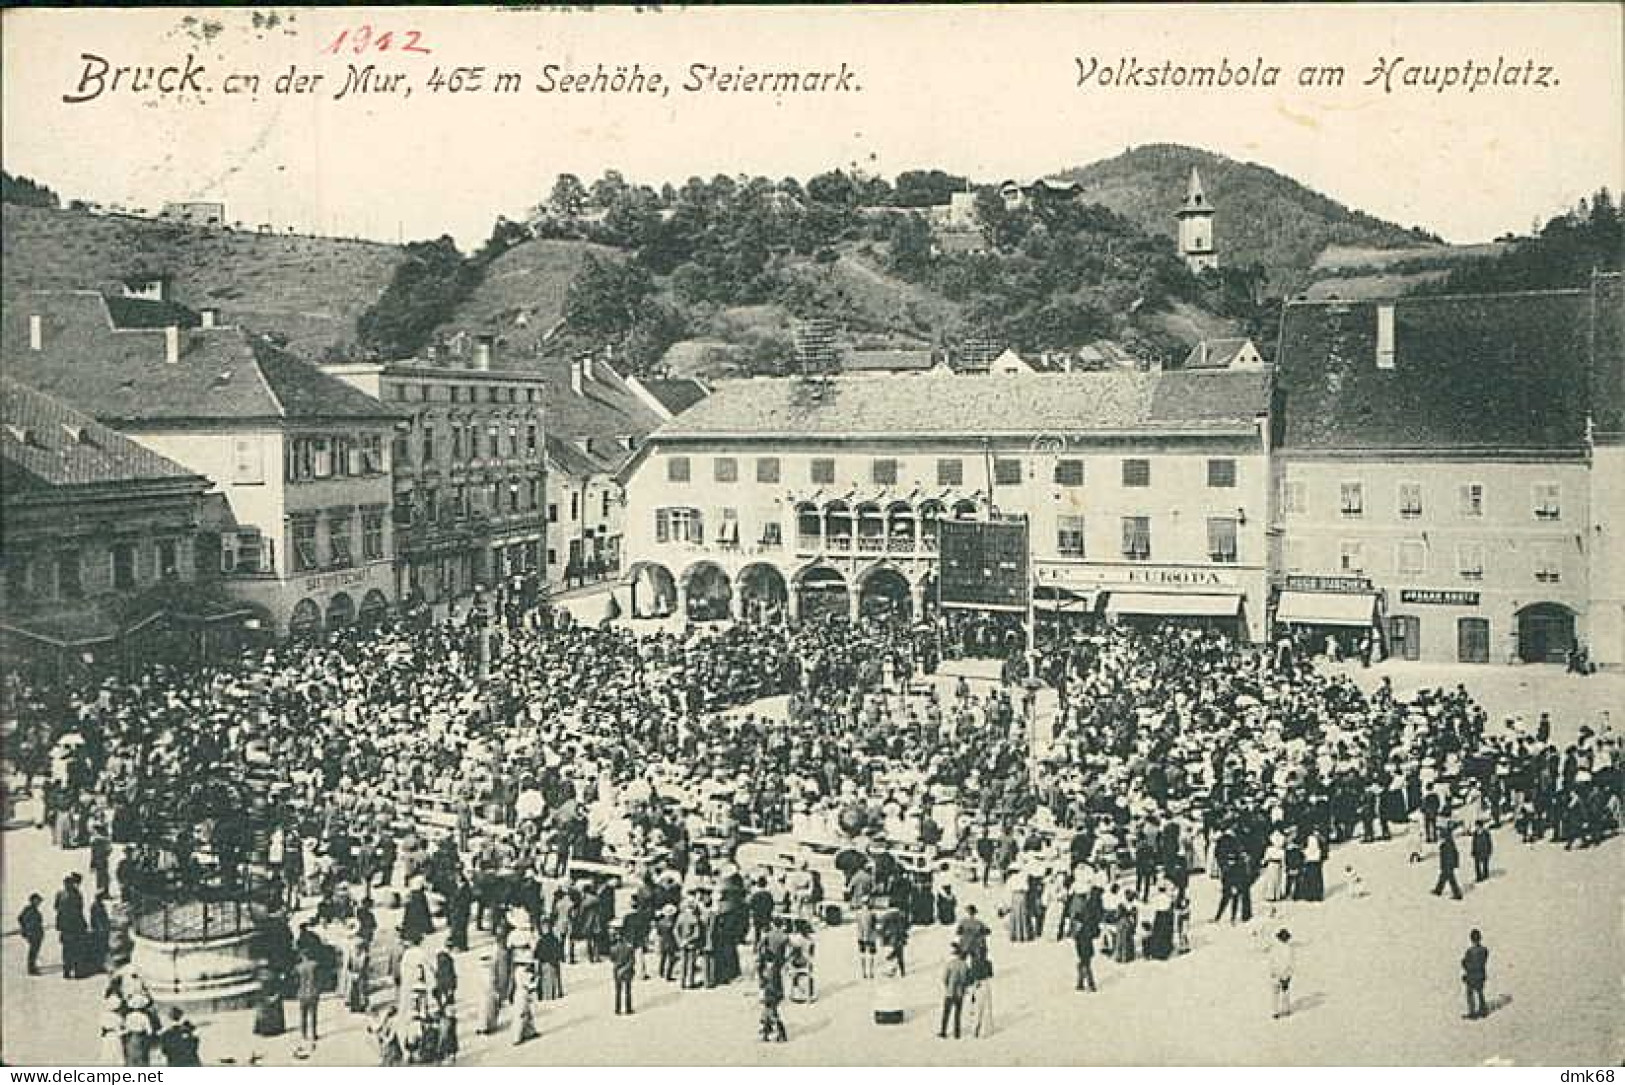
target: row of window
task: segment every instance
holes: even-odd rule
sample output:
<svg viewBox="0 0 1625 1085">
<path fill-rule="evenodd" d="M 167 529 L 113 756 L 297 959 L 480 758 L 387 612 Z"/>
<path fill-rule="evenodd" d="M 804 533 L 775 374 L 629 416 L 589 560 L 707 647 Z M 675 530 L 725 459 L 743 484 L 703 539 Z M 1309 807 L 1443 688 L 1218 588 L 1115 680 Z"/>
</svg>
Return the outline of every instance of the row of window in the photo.
<svg viewBox="0 0 1625 1085">
<path fill-rule="evenodd" d="M 701 544 L 705 543 L 705 522 L 701 510 L 684 507 L 668 507 L 655 510 L 655 535 L 657 543 L 678 543 Z M 1239 522 L 1236 518 L 1215 517 L 1206 519 L 1209 560 L 1216 563 L 1236 563 L 1239 559 Z M 1121 517 L 1121 556 L 1128 561 L 1152 561 L 1152 519 L 1148 516 Z M 1062 557 L 1087 558 L 1085 518 L 1081 516 L 1060 516 L 1057 521 L 1056 551 Z M 721 546 L 739 545 L 741 541 L 737 509 L 723 508 L 716 543 Z M 782 544 L 781 526 L 776 520 L 765 523 L 757 545 L 771 549 Z M 842 549 L 851 536 L 850 532 L 825 540 L 835 549 Z M 927 536 L 934 539 L 934 528 L 928 523 L 922 526 Z M 913 540 L 911 522 L 906 537 L 910 545 Z"/>
<path fill-rule="evenodd" d="M 343 477 L 363 477 L 383 475 L 386 471 L 382 434 L 356 436 L 296 436 L 286 443 L 285 479 L 294 482 Z"/>
<path fill-rule="evenodd" d="M 409 490 L 396 494 L 395 516 L 397 524 L 409 526 L 416 522 L 433 523 L 447 523 L 468 518 L 477 511 L 487 515 L 510 515 L 537 510 L 541 505 L 542 480 L 537 478 L 475 484 L 455 484 L 444 491 L 432 486 L 422 487 L 421 496 Z M 476 498 L 482 504 L 480 510 L 475 508 Z"/>
<path fill-rule="evenodd" d="M 56 550 L 44 563 L 22 559 L 6 561 L 5 570 L 7 595 L 14 600 L 28 598 L 83 599 L 86 593 L 87 553 L 79 547 Z M 178 579 L 181 574 L 181 550 L 184 540 L 162 539 L 148 546 L 133 541 L 112 543 L 105 556 L 111 588 L 127 592 L 152 581 Z"/>
<path fill-rule="evenodd" d="M 490 385 L 441 385 L 402 383 L 395 385 L 393 397 L 397 402 L 422 402 L 445 401 L 456 403 L 536 403 L 541 401 L 540 389 L 534 386 L 523 387 Z"/>
<path fill-rule="evenodd" d="M 1532 485 L 1530 508 L 1533 519 L 1541 521 L 1557 521 L 1561 519 L 1561 487 L 1559 483 L 1541 482 Z M 1457 516 L 1464 519 L 1476 519 L 1485 516 L 1486 490 L 1484 483 L 1472 482 L 1458 485 L 1455 505 Z M 1424 514 L 1424 488 L 1420 482 L 1400 482 L 1397 487 L 1395 509 L 1399 519 L 1420 519 Z M 1339 510 L 1342 517 L 1352 519 L 1366 516 L 1368 507 L 1366 487 L 1362 481 L 1344 481 L 1339 484 Z M 1285 515 L 1303 515 L 1310 511 L 1307 485 L 1304 481 L 1287 479 L 1282 483 L 1281 506 Z"/>
<path fill-rule="evenodd" d="M 1052 482 L 1059 486 L 1082 487 L 1085 479 L 1085 460 L 1073 458 L 1054 460 Z M 1133 488 L 1149 487 L 1151 483 L 1151 461 L 1143 458 L 1128 458 L 1121 461 L 1121 486 Z M 1232 488 L 1236 486 L 1236 460 L 1229 458 L 1207 459 L 1207 486 L 1214 488 Z M 1026 478 L 1025 461 L 1015 458 L 996 458 L 993 462 L 994 484 L 1009 486 L 1022 484 Z M 937 485 L 962 487 L 965 475 L 964 460 L 960 458 L 941 458 L 936 461 Z M 879 485 L 894 485 L 898 482 L 899 460 L 892 458 L 878 458 L 870 461 L 870 482 Z M 835 484 L 836 462 L 833 458 L 811 458 L 808 465 L 808 483 L 815 485 Z M 712 479 L 720 484 L 739 481 L 739 460 L 734 457 L 714 457 Z M 755 476 L 758 483 L 778 483 L 781 479 L 781 463 L 779 457 L 760 457 L 755 460 Z M 667 459 L 667 482 L 689 482 L 693 478 L 690 457 L 674 456 Z"/>
<path fill-rule="evenodd" d="M 1211 517 L 1206 520 L 1208 557 L 1211 562 L 1229 564 L 1239 562 L 1238 519 L 1225 517 Z M 1121 517 L 1121 558 L 1130 561 L 1151 561 L 1153 555 L 1151 518 L 1147 516 Z M 1089 556 L 1086 541 L 1087 532 L 1084 517 L 1062 515 L 1057 520 L 1056 551 L 1061 557 L 1084 558 Z"/>
<path fill-rule="evenodd" d="M 499 426 L 495 425 L 452 425 L 449 429 L 449 446 L 437 444 L 437 432 L 434 426 L 424 426 L 421 432 L 419 465 L 435 464 L 442 449 L 449 452 L 449 463 L 467 463 L 481 459 L 494 460 L 503 458 L 516 459 L 522 454 L 534 457 L 538 453 L 539 433 L 537 423 L 526 423 L 522 436 L 518 425 Z M 407 463 L 408 438 L 402 434 L 396 437 L 395 450 L 398 462 Z"/>
<path fill-rule="evenodd" d="M 1534 543 L 1529 546 L 1530 569 L 1534 580 L 1540 583 L 1559 583 L 1562 578 L 1561 543 Z M 1484 580 L 1486 565 L 1486 546 L 1483 542 L 1465 541 L 1455 546 L 1456 571 L 1461 580 L 1475 582 Z M 1422 575 L 1429 572 L 1429 547 L 1421 540 L 1400 540 L 1395 546 L 1395 570 L 1402 575 Z M 1375 548 L 1360 540 L 1345 540 L 1339 543 L 1338 570 L 1345 573 L 1362 574 L 1368 571 L 1368 554 Z M 1287 572 L 1298 572 L 1304 569 L 1301 540 L 1287 540 L 1285 561 Z"/>
<path fill-rule="evenodd" d="M 302 572 L 354 566 L 354 516 L 347 513 L 331 513 L 326 516 L 326 553 L 318 547 L 317 516 L 300 516 L 291 520 L 290 529 L 291 572 Z M 381 560 L 385 555 L 384 532 L 384 514 L 380 511 L 365 511 L 361 517 L 361 556 L 364 561 Z"/>
<path fill-rule="evenodd" d="M 581 492 L 572 490 L 570 494 L 570 501 L 569 522 L 574 522 L 580 519 L 582 506 Z M 606 519 L 610 516 L 611 496 L 610 491 L 605 490 L 600 493 L 600 519 Z M 549 503 L 547 507 L 547 519 L 549 523 L 557 523 L 559 519 L 559 508 L 557 503 Z"/>
<path fill-rule="evenodd" d="M 669 507 L 655 510 L 655 534 L 657 543 L 678 543 L 701 544 L 705 542 L 705 519 L 701 510 L 687 507 Z M 723 508 L 721 512 L 721 521 L 718 526 L 715 542 L 720 547 L 736 547 L 742 544 L 737 508 Z M 760 536 L 755 539 L 755 544 L 763 548 L 772 549 L 782 546 L 782 527 L 776 520 L 763 523 Z"/>
</svg>

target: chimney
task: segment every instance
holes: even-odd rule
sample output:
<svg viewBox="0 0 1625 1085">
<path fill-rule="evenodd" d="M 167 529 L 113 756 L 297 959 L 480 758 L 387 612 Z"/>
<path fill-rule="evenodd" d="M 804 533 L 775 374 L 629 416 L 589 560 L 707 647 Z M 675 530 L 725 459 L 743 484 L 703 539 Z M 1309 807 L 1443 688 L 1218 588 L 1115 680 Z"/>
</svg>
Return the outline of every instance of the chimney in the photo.
<svg viewBox="0 0 1625 1085">
<path fill-rule="evenodd" d="M 169 364 L 178 364 L 180 353 L 180 328 L 175 325 L 169 325 L 164 329 L 165 335 L 165 361 Z"/>
<path fill-rule="evenodd" d="M 588 361 L 578 358 L 571 362 L 570 374 L 572 391 L 578 397 L 584 396 L 583 383 L 584 374 L 583 370 Z"/>
<path fill-rule="evenodd" d="M 219 316 L 219 310 L 214 307 L 205 307 L 200 310 L 202 325 L 203 329 L 212 329 L 220 327 Z"/>
<path fill-rule="evenodd" d="M 34 351 L 41 351 L 43 347 L 43 323 L 41 315 L 35 314 L 29 316 L 29 341 L 30 349 Z"/>
<path fill-rule="evenodd" d="M 1390 303 L 1380 303 L 1377 307 L 1377 330 L 1376 363 L 1378 369 L 1391 370 L 1395 368 L 1395 350 L 1394 305 Z"/>
<path fill-rule="evenodd" d="M 485 372 L 491 369 L 492 352 L 494 341 L 494 336 L 488 335 L 479 335 L 476 340 L 473 369 Z"/>
</svg>

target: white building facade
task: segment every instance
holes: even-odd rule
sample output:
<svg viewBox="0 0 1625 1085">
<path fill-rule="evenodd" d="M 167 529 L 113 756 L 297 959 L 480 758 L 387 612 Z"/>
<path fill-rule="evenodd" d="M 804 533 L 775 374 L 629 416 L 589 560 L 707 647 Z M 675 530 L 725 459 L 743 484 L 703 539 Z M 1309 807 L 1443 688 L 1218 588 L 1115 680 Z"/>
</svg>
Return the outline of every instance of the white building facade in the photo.
<svg viewBox="0 0 1625 1085">
<path fill-rule="evenodd" d="M 1029 525 L 1036 605 L 1066 614 L 1213 621 L 1254 639 L 1264 633 L 1270 495 L 1264 373 L 1110 373 L 838 378 L 820 392 L 793 381 L 736 381 L 656 432 L 627 470 L 627 601 L 634 616 L 682 612 L 697 619 L 760 614 L 865 613 L 877 608 L 919 616 L 935 607 L 938 524 L 944 519 L 1024 518 Z"/>
</svg>

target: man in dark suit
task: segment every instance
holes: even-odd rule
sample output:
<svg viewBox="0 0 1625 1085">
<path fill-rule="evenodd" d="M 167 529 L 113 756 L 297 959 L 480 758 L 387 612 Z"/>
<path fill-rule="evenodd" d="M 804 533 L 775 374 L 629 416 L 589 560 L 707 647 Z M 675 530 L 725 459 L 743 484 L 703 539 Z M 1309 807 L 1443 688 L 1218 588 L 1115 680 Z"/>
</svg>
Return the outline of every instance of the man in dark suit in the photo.
<svg viewBox="0 0 1625 1085">
<path fill-rule="evenodd" d="M 1080 922 L 1076 924 L 1073 932 L 1077 961 L 1076 991 L 1097 991 L 1095 979 L 1092 970 L 1092 963 L 1094 952 L 1095 931 L 1088 925 Z"/>
<path fill-rule="evenodd" d="M 964 998 L 970 982 L 970 969 L 962 948 L 956 944 L 946 965 L 944 975 L 944 996 L 941 1020 L 939 1027 L 939 1038 L 947 1038 L 947 1031 L 951 1018 L 954 1038 L 961 1039 L 961 1024 Z"/>
<path fill-rule="evenodd" d="M 1465 988 L 1467 1007 L 1466 1019 L 1476 1019 L 1486 1017 L 1488 1012 L 1484 991 L 1487 980 L 1487 963 L 1489 951 L 1483 944 L 1482 934 L 1477 928 L 1469 932 L 1470 944 L 1461 961 L 1463 983 Z"/>
<path fill-rule="evenodd" d="M 616 934 L 608 955 L 611 963 L 614 992 L 614 1011 L 616 1015 L 632 1015 L 632 989 L 637 963 L 637 950 L 622 932 Z"/>
<path fill-rule="evenodd" d="M 85 974 L 82 962 L 87 929 L 83 898 L 79 889 L 80 877 L 76 872 L 64 879 L 62 890 L 57 893 L 54 902 L 55 923 L 61 944 L 62 974 L 67 979 L 79 978 Z"/>
<path fill-rule="evenodd" d="M 1471 844 L 1471 854 L 1474 862 L 1475 882 L 1483 882 L 1490 877 L 1490 860 L 1493 850 L 1493 842 L 1490 830 L 1486 822 L 1479 819 L 1472 835 Z"/>
<path fill-rule="evenodd" d="M 1456 878 L 1456 870 L 1459 865 L 1459 850 L 1454 838 L 1452 826 L 1447 823 L 1444 827 L 1439 840 L 1439 850 L 1438 854 L 1439 870 L 1438 879 L 1432 891 L 1433 895 L 1441 895 L 1446 886 L 1450 887 L 1454 899 L 1462 900 L 1462 892 Z"/>
<path fill-rule="evenodd" d="M 30 893 L 26 907 L 18 915 L 19 930 L 27 945 L 27 975 L 39 975 L 38 958 L 45 936 L 45 924 L 40 906 L 44 899 L 37 893 Z"/>
</svg>

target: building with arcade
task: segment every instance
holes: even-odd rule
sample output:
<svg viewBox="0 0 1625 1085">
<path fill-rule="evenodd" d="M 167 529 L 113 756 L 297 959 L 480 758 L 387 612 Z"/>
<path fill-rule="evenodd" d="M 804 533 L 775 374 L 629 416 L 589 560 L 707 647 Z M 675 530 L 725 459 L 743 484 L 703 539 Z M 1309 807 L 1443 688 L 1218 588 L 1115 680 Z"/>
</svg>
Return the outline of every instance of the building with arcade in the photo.
<svg viewBox="0 0 1625 1085">
<path fill-rule="evenodd" d="M 633 617 L 683 613 L 698 620 L 748 615 L 891 612 L 917 616 L 933 606 L 938 565 L 937 526 L 945 519 L 1025 518 L 1029 526 L 1036 606 L 1085 618 L 1107 616 L 1216 623 L 1254 639 L 1263 636 L 1267 593 L 1269 498 L 1268 376 L 1264 370 L 1040 373 L 767 379 L 730 382 L 655 431 L 625 469 L 628 565 L 624 594 Z"/>
</svg>

